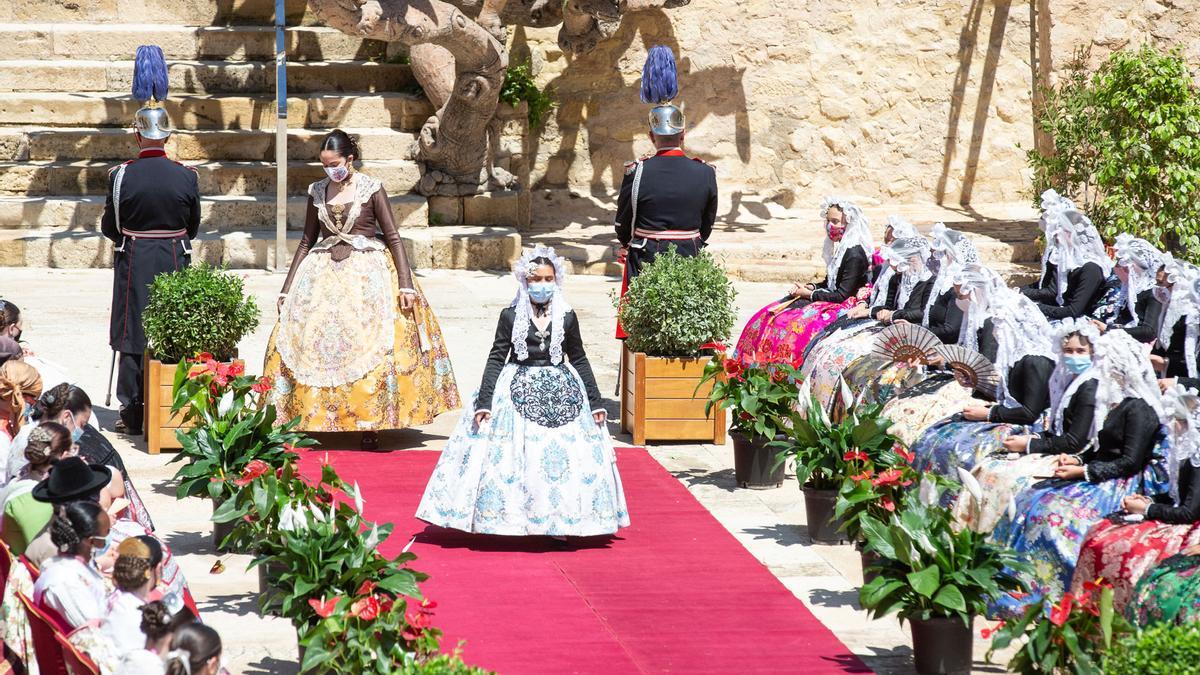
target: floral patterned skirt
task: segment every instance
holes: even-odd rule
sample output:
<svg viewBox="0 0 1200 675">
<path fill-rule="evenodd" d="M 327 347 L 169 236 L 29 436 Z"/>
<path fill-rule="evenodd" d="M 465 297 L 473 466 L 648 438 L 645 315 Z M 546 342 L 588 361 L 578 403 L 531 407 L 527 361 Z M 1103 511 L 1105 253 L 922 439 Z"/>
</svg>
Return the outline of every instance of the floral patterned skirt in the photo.
<svg viewBox="0 0 1200 675">
<path fill-rule="evenodd" d="M 1018 495 L 1046 476 L 1052 475 L 1057 462 L 1056 455 L 1024 455 L 1012 461 L 1003 455 L 983 457 L 970 472 L 982 488 L 982 499 L 976 499 L 967 491 L 960 492 L 952 508 L 957 520 L 973 530 L 982 533 L 991 532 L 1002 518 L 1015 508 L 1015 500 Z"/>
<path fill-rule="evenodd" d="M 873 353 L 869 353 L 854 360 L 844 371 L 843 378 L 849 387 L 856 400 L 864 404 L 885 404 L 897 395 L 921 382 L 927 376 L 924 368 L 894 362 L 888 357 Z"/>
<path fill-rule="evenodd" d="M 957 416 L 935 424 L 922 434 L 910 448 L 915 456 L 913 466 L 919 471 L 934 472 L 958 480 L 958 467 L 971 470 L 985 457 L 1003 448 L 1002 442 L 1012 433 L 1020 433 L 1019 428 L 1009 424 L 966 421 Z"/>
<path fill-rule="evenodd" d="M 1118 510 L 1125 496 L 1139 493 L 1154 494 L 1159 490 L 1159 473 L 1153 463 L 1135 476 L 1101 482 L 1049 480 L 1038 483 L 1016 497 L 1013 517 L 1003 516 L 991 535 L 992 539 L 1015 550 L 1031 563 L 1032 571 L 1019 573 L 1030 587 L 1030 594 L 1020 599 L 1006 596 L 989 608 L 989 614 L 1007 616 L 1020 613 L 1028 604 L 1046 599 L 1056 601 L 1069 589 L 1084 537 L 1089 530 L 1105 516 Z"/>
<path fill-rule="evenodd" d="M 839 379 L 845 371 L 856 359 L 869 353 L 882 326 L 874 321 L 867 320 L 848 325 L 822 338 L 810 349 L 803 366 L 802 373 L 809 385 L 812 394 L 824 405 L 828 405 L 839 390 Z"/>
<path fill-rule="evenodd" d="M 736 353 L 743 360 L 764 363 L 770 362 L 798 364 L 803 361 L 806 348 L 814 337 L 857 302 L 857 298 L 852 297 L 841 303 L 797 301 L 785 309 L 775 311 L 786 303 L 771 303 L 756 312 L 745 326 L 737 342 Z"/>
<path fill-rule="evenodd" d="M 1140 579 L 1157 564 L 1190 546 L 1200 543 L 1200 524 L 1181 524 L 1175 525 L 1152 521 L 1118 524 L 1108 520 L 1103 520 L 1086 535 L 1072 581 L 1072 592 L 1079 593 L 1085 583 L 1102 577 L 1113 584 L 1115 610 L 1123 611 L 1133 595 L 1135 587 Z"/>
<path fill-rule="evenodd" d="M 1138 582 L 1126 610 L 1127 617 L 1140 627 L 1163 623 L 1184 625 L 1200 620 L 1200 556 L 1179 554 L 1165 559 L 1141 578 Z"/>
<path fill-rule="evenodd" d="M 935 375 L 909 388 L 886 403 L 883 413 L 884 417 L 892 421 L 891 432 L 906 446 L 910 447 L 933 425 L 961 411 L 963 406 L 973 401 L 971 390 L 958 384 L 950 375 Z"/>
<path fill-rule="evenodd" d="M 417 517 L 433 524 L 469 532 L 504 535 L 590 536 L 612 534 L 630 522 L 612 443 L 605 427 L 595 424 L 582 381 L 572 366 L 523 366 L 510 363 L 500 372 L 491 404 L 492 419 L 476 428 L 473 411 L 466 409 L 439 460 L 418 507 Z"/>
<path fill-rule="evenodd" d="M 328 250 L 315 250 L 302 261 L 267 347 L 264 372 L 275 384 L 270 396 L 282 421 L 300 417 L 300 430 L 309 432 L 375 431 L 426 424 L 440 414 L 460 406 L 458 390 L 438 322 L 415 279 L 416 305 L 410 313 L 399 308 L 400 289 L 391 257 L 385 250 L 358 250 L 342 261 L 334 261 Z"/>
</svg>

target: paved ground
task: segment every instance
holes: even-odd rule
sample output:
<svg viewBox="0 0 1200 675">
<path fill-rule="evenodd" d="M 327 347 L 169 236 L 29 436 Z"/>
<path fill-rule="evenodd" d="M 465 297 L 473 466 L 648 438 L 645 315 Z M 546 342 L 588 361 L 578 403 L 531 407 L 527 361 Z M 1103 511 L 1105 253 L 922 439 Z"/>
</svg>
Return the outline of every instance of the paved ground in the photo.
<svg viewBox="0 0 1200 675">
<path fill-rule="evenodd" d="M 807 541 L 802 500 L 794 478 L 777 490 L 751 491 L 734 488 L 731 447 L 666 443 L 651 448 L 653 455 L 691 490 L 698 500 L 828 626 L 878 672 L 911 672 L 911 651 L 907 628 L 902 629 L 893 617 L 870 622 L 857 606 L 857 588 L 861 582 L 859 556 L 850 546 L 816 546 Z M 198 499 L 177 502 L 173 496 L 171 455 L 149 456 L 141 442 L 130 444 L 124 437 L 108 434 L 120 450 L 162 534 L 178 556 L 207 620 L 221 631 L 231 669 L 236 673 L 295 673 L 295 632 L 282 620 L 261 618 L 256 611 L 257 578 L 242 571 L 246 557 L 224 556 L 226 572 L 212 575 L 210 505 Z M 92 396 L 103 424 L 110 428 L 114 414 L 102 408 L 108 368 L 107 332 L 111 271 L 0 268 L 0 296 L 16 303 L 24 312 L 26 341 L 40 355 L 63 366 Z M 436 271 L 422 274 L 419 280 L 438 313 L 464 396 L 469 396 L 478 383 L 498 312 L 512 298 L 513 282 L 506 274 Z M 581 319 L 584 337 L 603 394 L 614 391 L 618 348 L 611 336 L 614 312 L 609 297 L 618 287 L 615 278 L 582 276 L 570 280 L 567 293 Z M 274 300 L 283 277 L 254 271 L 245 275 L 248 287 L 264 308 L 263 325 L 241 344 L 250 372 L 261 372 L 263 350 L 275 316 Z M 447 413 L 425 428 L 384 434 L 383 444 L 391 448 L 442 447 L 453 426 L 457 413 Z M 741 323 L 757 308 L 781 294 L 781 284 L 738 282 L 738 306 Z M 351 446 L 357 439 L 324 438 L 329 445 Z M 976 651 L 979 658 L 987 646 L 976 638 Z M 979 662 L 976 671 L 988 669 Z"/>
</svg>

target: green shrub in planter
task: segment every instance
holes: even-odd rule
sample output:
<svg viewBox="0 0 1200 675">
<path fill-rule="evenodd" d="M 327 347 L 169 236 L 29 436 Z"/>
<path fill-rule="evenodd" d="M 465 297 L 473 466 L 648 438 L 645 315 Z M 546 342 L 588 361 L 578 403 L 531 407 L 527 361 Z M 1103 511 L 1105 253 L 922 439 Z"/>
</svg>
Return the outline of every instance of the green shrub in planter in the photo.
<svg viewBox="0 0 1200 675">
<path fill-rule="evenodd" d="M 1200 626 L 1193 624 L 1184 625 L 1164 624 L 1152 627 L 1118 642 L 1105 660 L 1103 671 L 1106 675 L 1144 675 L 1154 673 L 1169 673 L 1173 675 L 1200 675 Z"/>
<path fill-rule="evenodd" d="M 258 326 L 260 311 L 253 298 L 245 294 L 241 277 L 224 269 L 202 264 L 157 276 L 151 286 L 148 304 L 143 314 L 143 323 L 150 351 L 161 361 L 175 363 L 203 352 L 211 353 L 217 360 L 229 360 L 235 355 L 238 342 Z"/>
<path fill-rule="evenodd" d="M 628 334 L 626 345 L 631 352 L 661 357 L 693 357 L 699 355 L 701 345 L 729 340 L 735 320 L 734 303 L 736 292 L 726 274 L 707 253 L 692 257 L 679 256 L 673 245 L 668 252 L 659 255 L 632 281 L 624 298 L 613 298 L 622 326 Z"/>
</svg>

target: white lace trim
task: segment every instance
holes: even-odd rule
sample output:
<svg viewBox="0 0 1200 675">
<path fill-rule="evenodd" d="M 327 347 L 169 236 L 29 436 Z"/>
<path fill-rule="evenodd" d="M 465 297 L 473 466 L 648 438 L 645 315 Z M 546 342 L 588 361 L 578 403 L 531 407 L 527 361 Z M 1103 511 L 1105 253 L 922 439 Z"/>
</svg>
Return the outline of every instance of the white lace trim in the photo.
<svg viewBox="0 0 1200 675">
<path fill-rule="evenodd" d="M 513 266 L 513 274 L 519 284 L 517 292 L 510 306 L 515 309 L 514 322 L 511 335 L 512 347 L 519 361 L 529 357 L 527 339 L 532 313 L 532 306 L 528 291 L 528 275 L 533 268 L 532 261 L 539 257 L 544 257 L 550 260 L 555 270 L 555 291 L 550 303 L 551 327 L 550 359 L 553 364 L 563 363 L 564 316 L 572 309 L 565 299 L 563 287 L 566 276 L 564 260 L 556 254 L 553 248 L 543 245 L 538 245 L 531 249 L 526 250 Z"/>
<path fill-rule="evenodd" d="M 1198 370 L 1196 352 L 1200 319 L 1200 289 L 1196 289 L 1200 281 L 1200 269 L 1193 265 L 1174 259 L 1169 253 L 1164 255 L 1164 265 L 1169 281 L 1172 285 L 1171 289 L 1156 288 L 1156 297 L 1164 304 L 1163 319 L 1159 326 L 1158 339 L 1160 346 L 1165 349 L 1171 348 L 1174 335 L 1174 328 L 1180 320 L 1186 317 L 1184 338 L 1185 342 L 1183 350 L 1189 377 L 1197 377 Z"/>
<path fill-rule="evenodd" d="M 321 245 L 332 239 L 346 243 L 357 248 L 361 248 L 360 244 L 368 240 L 361 235 L 353 237 L 348 234 L 358 219 L 363 204 L 370 200 L 376 191 L 382 186 L 382 182 L 360 172 L 354 183 L 355 190 L 353 198 L 350 203 L 350 208 L 343 223 L 344 230 L 337 229 L 335 222 L 329 213 L 326 198 L 327 189 L 332 180 L 326 177 L 309 185 L 308 193 L 312 198 L 318 213 L 318 217 L 328 235 L 321 238 Z M 327 246 L 338 242 L 331 240 Z"/>
<path fill-rule="evenodd" d="M 1098 338 L 1094 352 L 1093 369 L 1097 369 L 1096 415 L 1093 423 L 1091 437 L 1095 438 L 1103 426 L 1108 413 L 1128 397 L 1142 399 L 1153 409 L 1161 422 L 1165 423 L 1165 412 L 1161 391 L 1149 360 L 1148 346 L 1139 343 L 1123 331 L 1111 331 Z"/>
<path fill-rule="evenodd" d="M 1144 291 L 1156 288 L 1156 277 L 1158 270 L 1164 265 L 1164 255 L 1146 240 L 1123 233 L 1117 236 L 1114 248 L 1116 262 L 1128 270 L 1128 280 L 1122 285 L 1121 307 L 1127 308 L 1132 318 L 1125 326 L 1129 327 L 1139 326 L 1140 321 L 1136 309 L 1137 299 Z"/>
<path fill-rule="evenodd" d="M 1050 402 L 1050 421 L 1049 428 L 1057 435 L 1063 434 L 1064 415 L 1079 387 L 1087 381 L 1096 379 L 1096 370 L 1094 366 L 1079 375 L 1072 373 L 1066 368 L 1062 350 L 1068 336 L 1077 332 L 1082 334 L 1094 348 L 1100 337 L 1099 330 L 1086 318 L 1067 318 L 1062 321 L 1057 329 L 1053 343 L 1056 365 L 1049 382 Z"/>
<path fill-rule="evenodd" d="M 855 247 L 862 248 L 869 264 L 874 248 L 867 218 L 856 204 L 844 198 L 828 197 L 822 202 L 820 215 L 823 224 L 829 208 L 836 206 L 843 212 L 846 222 L 846 228 L 841 240 L 835 243 L 827 235 L 824 240 L 823 253 L 827 273 L 826 286 L 828 290 L 836 290 L 836 278 L 846 252 Z"/>
<path fill-rule="evenodd" d="M 1069 273 L 1089 263 L 1097 264 L 1106 278 L 1111 272 L 1113 262 L 1108 256 L 1102 239 L 1097 229 L 1084 214 L 1074 209 L 1065 208 L 1048 211 L 1043 217 L 1047 220 L 1048 231 L 1053 230 L 1058 252 L 1058 261 L 1056 265 L 1057 281 L 1057 301 L 1060 306 L 1069 285 Z"/>
<path fill-rule="evenodd" d="M 918 235 L 912 237 L 896 238 L 892 244 L 882 247 L 881 252 L 885 262 L 885 266 L 873 288 L 871 307 L 881 306 L 886 303 L 887 288 L 898 271 L 902 275 L 896 298 L 896 308 L 903 308 L 915 287 L 922 281 L 928 280 L 932 275 L 926 264 L 930 254 L 930 246 L 928 240 Z"/>
<path fill-rule="evenodd" d="M 930 236 L 932 253 L 939 263 L 934 285 L 926 304 L 922 324 L 928 327 L 930 309 L 939 297 L 953 287 L 955 276 L 963 270 L 966 265 L 979 262 L 979 255 L 973 243 L 962 233 L 946 227 L 944 223 L 934 223 Z"/>
<path fill-rule="evenodd" d="M 1069 199 L 1062 196 L 1053 189 L 1048 189 L 1042 193 L 1040 199 L 1042 214 L 1039 220 L 1039 227 L 1044 235 L 1044 248 L 1041 263 L 1041 273 L 1038 279 L 1038 287 L 1042 289 L 1049 263 L 1060 265 L 1059 252 L 1056 239 L 1056 229 L 1059 222 L 1056 213 L 1069 209 L 1075 209 L 1074 203 Z"/>
<path fill-rule="evenodd" d="M 1195 467 L 1200 468 L 1200 396 L 1195 389 L 1187 389 L 1176 383 L 1164 393 L 1164 404 L 1168 418 L 1167 424 L 1171 439 L 1167 465 L 1170 482 L 1170 494 L 1175 505 L 1180 505 L 1179 482 L 1180 468 L 1184 462 L 1190 462 Z"/>
</svg>

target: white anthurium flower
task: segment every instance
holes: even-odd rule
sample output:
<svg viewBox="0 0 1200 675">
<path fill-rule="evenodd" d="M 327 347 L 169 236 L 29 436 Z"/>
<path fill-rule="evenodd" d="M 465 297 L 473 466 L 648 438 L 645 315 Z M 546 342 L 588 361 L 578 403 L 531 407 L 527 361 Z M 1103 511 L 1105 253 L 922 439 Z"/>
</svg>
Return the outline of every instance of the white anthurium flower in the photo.
<svg viewBox="0 0 1200 675">
<path fill-rule="evenodd" d="M 798 393 L 798 402 L 802 405 L 809 405 L 811 402 L 811 381 L 806 377 L 801 383 Z"/>
<path fill-rule="evenodd" d="M 357 513 L 362 514 L 365 500 L 362 496 L 361 490 L 356 480 L 353 487 L 354 493 L 354 500 L 356 511 Z"/>
<path fill-rule="evenodd" d="M 1010 520 L 1016 519 L 1017 511 L 1017 507 L 1015 501 L 1015 497 L 1011 497 L 1007 509 L 1007 515 Z"/>
<path fill-rule="evenodd" d="M 919 485 L 918 496 L 921 503 L 928 507 L 932 507 L 938 504 L 938 492 L 936 482 L 927 475 L 922 475 Z"/>
<path fill-rule="evenodd" d="M 982 503 L 983 493 L 982 488 L 972 473 L 959 466 L 957 470 L 960 481 L 965 489 L 970 493 L 977 503 Z"/>
<path fill-rule="evenodd" d="M 323 523 L 328 522 L 324 513 L 314 504 L 309 504 L 309 510 L 313 517 L 319 522 Z"/>
<path fill-rule="evenodd" d="M 378 525 L 372 525 L 372 526 L 364 542 L 367 549 L 372 550 L 377 546 L 380 540 Z"/>
<path fill-rule="evenodd" d="M 840 393 L 843 404 L 847 410 L 854 408 L 855 402 L 853 392 L 844 378 L 839 378 L 840 386 Z"/>
<path fill-rule="evenodd" d="M 221 398 L 218 403 L 217 414 L 222 417 L 229 413 L 233 406 L 234 398 L 233 390 L 228 390 Z"/>
<path fill-rule="evenodd" d="M 306 530 L 308 526 L 307 520 L 303 511 L 294 503 L 289 502 L 281 509 L 278 528 L 282 531 L 293 532 Z"/>
</svg>

